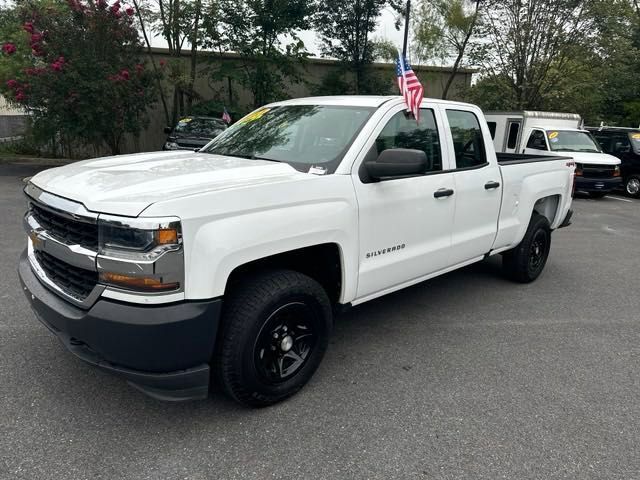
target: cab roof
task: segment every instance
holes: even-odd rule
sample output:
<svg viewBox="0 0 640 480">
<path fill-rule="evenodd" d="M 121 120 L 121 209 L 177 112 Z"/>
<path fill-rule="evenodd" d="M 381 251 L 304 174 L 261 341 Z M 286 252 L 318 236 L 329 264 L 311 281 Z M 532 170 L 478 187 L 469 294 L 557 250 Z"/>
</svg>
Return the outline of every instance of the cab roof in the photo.
<svg viewBox="0 0 640 480">
<path fill-rule="evenodd" d="M 339 96 L 322 96 L 297 98 L 273 103 L 268 106 L 295 105 L 338 105 L 360 107 L 372 107 L 377 108 L 387 102 L 402 100 L 404 97 L 397 95 L 381 96 L 367 95 L 343 95 Z M 455 105 L 469 105 L 461 102 L 450 101 L 425 97 L 424 100 L 435 103 L 441 103 Z"/>
</svg>

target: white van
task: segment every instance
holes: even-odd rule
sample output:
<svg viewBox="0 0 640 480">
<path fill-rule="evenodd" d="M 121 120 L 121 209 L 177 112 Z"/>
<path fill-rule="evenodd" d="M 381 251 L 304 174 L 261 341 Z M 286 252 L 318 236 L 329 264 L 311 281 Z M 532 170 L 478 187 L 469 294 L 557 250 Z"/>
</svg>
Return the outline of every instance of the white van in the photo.
<svg viewBox="0 0 640 480">
<path fill-rule="evenodd" d="M 550 155 L 570 156 L 576 161 L 576 189 L 587 192 L 593 197 L 600 198 L 621 185 L 622 181 L 620 174 L 620 160 L 603 152 L 600 146 L 590 133 L 582 128 L 582 120 L 579 114 L 566 113 L 530 111 L 515 111 L 511 112 L 484 112 L 493 140 L 496 151 L 509 154 L 539 154 L 543 151 Z"/>
</svg>

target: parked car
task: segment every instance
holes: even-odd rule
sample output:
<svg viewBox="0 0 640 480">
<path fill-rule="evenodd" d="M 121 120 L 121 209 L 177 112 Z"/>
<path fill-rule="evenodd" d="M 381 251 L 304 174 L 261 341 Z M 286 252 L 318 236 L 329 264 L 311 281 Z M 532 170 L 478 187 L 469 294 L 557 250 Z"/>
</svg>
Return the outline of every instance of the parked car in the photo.
<svg viewBox="0 0 640 480">
<path fill-rule="evenodd" d="M 179 150 L 183 149 L 190 150 L 194 150 L 204 146 L 227 128 L 227 124 L 220 119 L 211 117 L 199 116 L 191 116 L 183 118 L 173 127 L 165 127 L 165 133 L 169 135 L 163 147 L 163 150 Z"/>
<path fill-rule="evenodd" d="M 407 111 L 402 97 L 345 96 L 298 99 L 270 104 L 246 116 L 198 152 L 157 152 L 77 163 L 39 173 L 24 188 L 30 206 L 25 218 L 27 245 L 18 266 L 24 292 L 39 319 L 79 358 L 124 378 L 141 391 L 161 400 L 184 400 L 206 397 L 211 377 L 234 399 L 248 406 L 267 406 L 294 394 L 311 378 L 327 349 L 334 313 L 500 253 L 507 276 L 518 282 L 533 282 L 542 272 L 550 252 L 551 232 L 570 223 L 574 169 L 572 159 L 553 155 L 496 154 L 482 111 L 471 104 L 424 99 L 418 123 Z"/>
<path fill-rule="evenodd" d="M 622 184 L 619 159 L 602 151 L 599 144 L 588 131 L 580 128 L 582 121 L 579 114 L 549 112 L 521 111 L 519 112 L 487 112 L 486 117 L 491 130 L 495 148 L 500 152 L 511 153 L 518 152 L 530 154 L 562 155 L 572 157 L 576 163 L 576 189 L 587 193 L 594 198 L 601 198 Z"/>
<path fill-rule="evenodd" d="M 621 160 L 621 168 L 622 184 L 627 194 L 636 198 L 640 198 L 640 129 L 616 127 L 587 127 L 599 143 L 604 152 L 615 156 Z"/>
</svg>

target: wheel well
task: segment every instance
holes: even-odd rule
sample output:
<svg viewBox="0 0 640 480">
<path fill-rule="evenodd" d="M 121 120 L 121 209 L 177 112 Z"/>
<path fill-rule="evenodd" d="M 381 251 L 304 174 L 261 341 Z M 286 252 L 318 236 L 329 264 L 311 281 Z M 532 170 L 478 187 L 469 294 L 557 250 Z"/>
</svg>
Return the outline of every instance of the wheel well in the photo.
<svg viewBox="0 0 640 480">
<path fill-rule="evenodd" d="M 560 195 L 552 195 L 547 197 L 542 198 L 536 201 L 533 210 L 537 213 L 547 218 L 551 226 L 554 221 L 557 214 L 558 207 L 560 203 Z"/>
<path fill-rule="evenodd" d="M 342 286 L 342 265 L 339 245 L 331 243 L 317 245 L 294 250 L 259 259 L 237 267 L 231 272 L 226 285 L 225 294 L 246 275 L 262 270 L 276 268 L 293 270 L 304 274 L 314 279 L 324 288 L 332 303 L 337 303 L 340 297 Z"/>
</svg>

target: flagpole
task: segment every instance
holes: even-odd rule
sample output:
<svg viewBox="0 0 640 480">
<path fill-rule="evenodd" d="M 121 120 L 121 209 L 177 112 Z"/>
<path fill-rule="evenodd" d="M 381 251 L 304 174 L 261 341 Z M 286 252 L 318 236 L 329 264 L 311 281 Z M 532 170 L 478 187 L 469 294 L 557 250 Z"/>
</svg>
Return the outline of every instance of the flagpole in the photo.
<svg viewBox="0 0 640 480">
<path fill-rule="evenodd" d="M 407 0 L 406 6 L 405 23 L 404 40 L 402 53 L 403 51 L 403 57 L 406 57 L 407 53 L 408 35 L 409 31 L 410 17 L 410 0 Z"/>
</svg>

